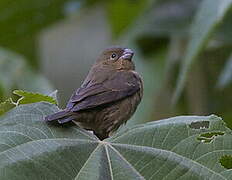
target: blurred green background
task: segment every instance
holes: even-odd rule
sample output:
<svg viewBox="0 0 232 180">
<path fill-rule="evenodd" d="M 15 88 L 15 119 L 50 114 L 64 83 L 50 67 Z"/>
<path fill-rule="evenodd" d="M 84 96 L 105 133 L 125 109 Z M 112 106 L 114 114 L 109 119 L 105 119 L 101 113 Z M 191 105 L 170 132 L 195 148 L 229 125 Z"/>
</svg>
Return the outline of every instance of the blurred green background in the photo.
<svg viewBox="0 0 232 180">
<path fill-rule="evenodd" d="M 217 114 L 229 122 L 232 117 L 231 107 L 232 103 L 231 91 L 232 85 L 232 0 L 138 0 L 113 0 L 109 1 L 103 0 L 42 0 L 38 1 L 28 0 L 1 0 L 0 7 L 0 102 L 10 97 L 13 89 L 20 89 L 48 94 L 57 89 L 59 94 L 60 107 L 64 107 L 72 92 L 79 87 L 91 66 L 101 51 L 108 46 L 117 45 L 132 48 L 135 52 L 134 60 L 136 64 L 137 71 L 142 75 L 144 82 L 144 98 L 135 115 L 128 125 L 150 121 L 173 116 L 190 114 L 199 115 Z"/>
</svg>

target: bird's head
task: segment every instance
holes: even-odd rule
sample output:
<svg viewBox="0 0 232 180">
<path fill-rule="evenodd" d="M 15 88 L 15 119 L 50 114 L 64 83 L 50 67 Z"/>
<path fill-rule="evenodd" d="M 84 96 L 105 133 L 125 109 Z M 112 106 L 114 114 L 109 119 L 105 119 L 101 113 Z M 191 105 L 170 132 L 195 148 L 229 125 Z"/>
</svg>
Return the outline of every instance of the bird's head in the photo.
<svg viewBox="0 0 232 180">
<path fill-rule="evenodd" d="M 131 49 L 118 47 L 111 47 L 113 48 L 108 48 L 103 51 L 99 57 L 97 61 L 97 63 L 101 64 L 110 68 L 116 69 L 119 70 L 134 70 L 135 68 L 134 64 L 132 60 L 134 53 Z"/>
</svg>

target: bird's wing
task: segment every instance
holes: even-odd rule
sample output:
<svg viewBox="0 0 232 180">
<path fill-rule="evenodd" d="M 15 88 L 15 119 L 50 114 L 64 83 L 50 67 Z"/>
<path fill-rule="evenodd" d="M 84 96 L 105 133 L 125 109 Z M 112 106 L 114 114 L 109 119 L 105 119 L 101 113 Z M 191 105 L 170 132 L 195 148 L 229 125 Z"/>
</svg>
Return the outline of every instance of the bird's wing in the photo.
<svg viewBox="0 0 232 180">
<path fill-rule="evenodd" d="M 116 101 L 132 95 L 136 92 L 141 88 L 141 84 L 140 77 L 134 73 L 132 72 L 125 71 L 122 71 L 115 73 L 115 75 L 110 79 L 101 83 L 95 84 L 90 84 L 86 87 L 80 88 L 74 93 L 69 102 L 67 106 L 67 108 L 71 111 L 78 111 L 86 109 L 94 108 L 94 107 L 114 102 Z"/>
</svg>

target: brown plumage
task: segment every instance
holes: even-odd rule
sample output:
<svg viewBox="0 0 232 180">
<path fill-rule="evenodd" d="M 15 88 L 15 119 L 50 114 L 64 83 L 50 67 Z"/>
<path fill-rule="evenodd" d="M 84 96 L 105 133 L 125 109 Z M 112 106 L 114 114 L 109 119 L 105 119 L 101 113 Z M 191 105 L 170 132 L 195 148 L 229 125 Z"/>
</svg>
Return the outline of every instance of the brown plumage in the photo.
<svg viewBox="0 0 232 180">
<path fill-rule="evenodd" d="M 91 69 L 81 87 L 74 92 L 69 101 L 66 108 L 64 110 L 48 116 L 44 119 L 47 121 L 57 121 L 60 123 L 74 122 L 81 127 L 93 131 L 95 135 L 99 137 L 101 140 L 106 138 L 115 131 L 132 116 L 141 100 L 143 91 L 142 81 L 138 73 L 134 71 L 135 67 L 132 61 L 133 52 L 129 49 L 117 47 L 105 49 Z"/>
</svg>

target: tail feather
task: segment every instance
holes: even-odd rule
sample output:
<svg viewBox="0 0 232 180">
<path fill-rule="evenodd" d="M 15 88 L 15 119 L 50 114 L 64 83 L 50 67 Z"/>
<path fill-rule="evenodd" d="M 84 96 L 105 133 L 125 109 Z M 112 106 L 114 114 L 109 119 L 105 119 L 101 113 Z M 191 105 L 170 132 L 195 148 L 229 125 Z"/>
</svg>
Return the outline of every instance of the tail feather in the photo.
<svg viewBox="0 0 232 180">
<path fill-rule="evenodd" d="M 72 114 L 71 112 L 65 111 L 61 111 L 47 116 L 45 117 L 45 121 L 58 121 L 60 123 L 68 122 L 70 120 L 66 120 L 64 119 L 69 119 Z"/>
</svg>

